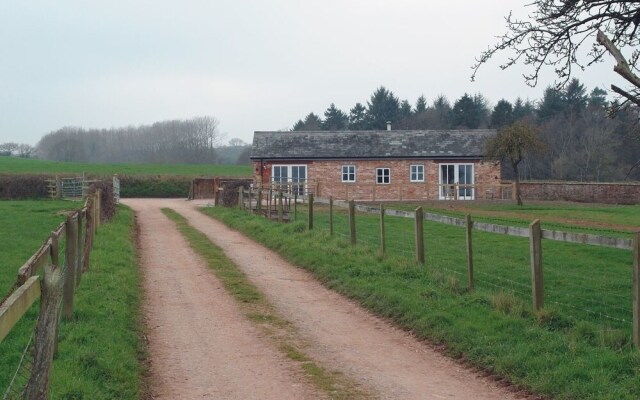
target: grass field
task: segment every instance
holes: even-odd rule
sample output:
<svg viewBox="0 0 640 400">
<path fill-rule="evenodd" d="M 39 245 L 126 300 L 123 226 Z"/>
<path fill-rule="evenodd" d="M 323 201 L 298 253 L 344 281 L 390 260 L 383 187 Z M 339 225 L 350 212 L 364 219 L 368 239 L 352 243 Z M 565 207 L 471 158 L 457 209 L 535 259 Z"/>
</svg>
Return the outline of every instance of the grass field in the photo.
<svg viewBox="0 0 640 400">
<path fill-rule="evenodd" d="M 251 176 L 251 165 L 211 165 L 183 164 L 179 165 L 161 164 L 104 164 L 60 162 L 21 158 L 17 157 L 0 156 L 0 169 L 1 173 L 20 174 L 79 174 L 84 173 L 101 176 L 117 174 L 124 175 L 177 175 L 200 176 L 226 176 L 231 177 L 240 176 L 244 177 Z"/>
<path fill-rule="evenodd" d="M 631 232 L 640 230 L 640 205 L 612 205 L 560 202 L 529 202 L 522 206 L 518 206 L 511 202 L 492 202 L 441 201 L 435 202 L 408 204 L 388 204 L 387 207 L 408 210 L 412 210 L 421 205 L 425 211 L 435 213 L 461 217 L 468 213 L 473 215 L 478 220 L 500 224 L 518 226 L 525 226 L 535 219 L 540 219 L 545 229 L 560 229 L 590 231 L 595 234 L 599 234 L 598 231 L 605 235 L 609 233 Z"/>
<path fill-rule="evenodd" d="M 528 239 L 478 232 L 474 232 L 476 288 L 473 292 L 466 291 L 466 260 L 464 228 L 427 222 L 425 228 L 426 265 L 422 266 L 413 261 L 413 220 L 387 217 L 386 222 L 388 254 L 383 257 L 378 250 L 378 218 L 372 215 L 357 215 L 358 246 L 349 246 L 346 215 L 342 213 L 336 216 L 333 238 L 328 233 L 326 215 L 321 208 L 317 210 L 314 231 L 307 231 L 304 221 L 281 225 L 235 210 L 208 207 L 206 212 L 257 239 L 295 263 L 312 271 L 330 287 L 355 299 L 378 314 L 389 318 L 418 336 L 446 346 L 447 352 L 536 393 L 563 399 L 635 399 L 640 397 L 640 353 L 631 347 L 631 253 L 627 251 L 547 241 L 543 241 L 546 307 L 538 314 L 531 309 Z M 300 210 L 299 219 L 305 221 L 304 210 Z"/>
<path fill-rule="evenodd" d="M 145 352 L 140 340 L 138 281 L 132 212 L 122 207 L 112 223 L 102 225 L 92 253 L 90 272 L 84 275 L 76 294 L 76 310 L 74 320 L 61 324 L 59 352 L 54 362 L 51 384 L 51 398 L 82 399 L 136 399 L 140 393 L 141 371 L 139 360 Z M 64 220 L 63 211 L 77 209 L 83 204 L 64 201 L 0 201 L 0 252 L 3 256 L 3 261 L 0 265 L 0 295 L 4 296 L 15 281 L 18 269 L 39 247 L 57 225 Z M 36 304 L 0 344 L 0 394 L 4 393 L 19 364 L 19 360 L 33 330 L 39 309 Z M 20 373 L 17 380 L 23 382 L 29 377 Z"/>
</svg>

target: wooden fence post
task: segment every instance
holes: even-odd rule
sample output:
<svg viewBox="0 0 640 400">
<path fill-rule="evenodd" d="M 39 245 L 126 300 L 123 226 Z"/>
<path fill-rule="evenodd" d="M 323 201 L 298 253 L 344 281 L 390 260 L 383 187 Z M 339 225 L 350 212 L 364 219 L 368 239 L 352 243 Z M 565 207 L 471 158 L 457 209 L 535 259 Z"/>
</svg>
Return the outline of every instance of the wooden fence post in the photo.
<svg viewBox="0 0 640 400">
<path fill-rule="evenodd" d="M 468 269 L 468 290 L 471 291 L 474 289 L 473 262 L 472 236 L 473 221 L 470 214 L 466 214 L 466 241 L 467 247 Z"/>
<path fill-rule="evenodd" d="M 298 195 L 298 191 L 296 190 L 294 194 L 294 221 L 297 221 L 297 205 Z"/>
<path fill-rule="evenodd" d="M 531 223 L 529 227 L 530 235 L 530 249 L 532 281 L 532 287 L 533 305 L 535 310 L 538 311 L 544 306 L 543 279 L 542 258 L 541 235 L 540 219 L 537 219 Z"/>
<path fill-rule="evenodd" d="M 82 273 L 88 271 L 89 267 L 90 257 L 90 253 L 93 246 L 94 234 L 94 220 L 93 203 L 87 209 L 86 216 L 86 220 L 83 251 L 83 256 Z"/>
<path fill-rule="evenodd" d="M 99 189 L 96 192 L 96 202 L 97 206 L 96 217 L 96 234 L 101 224 L 102 204 L 102 191 L 103 190 Z"/>
<path fill-rule="evenodd" d="M 313 215 L 314 209 L 313 211 L 314 201 L 314 195 L 309 193 L 308 198 L 308 229 L 311 230 L 313 229 Z"/>
<path fill-rule="evenodd" d="M 77 259 L 77 237 L 78 233 L 77 228 L 77 214 L 67 216 L 65 227 L 66 236 L 65 255 L 65 263 L 63 305 L 62 315 L 64 320 L 69 320 L 73 318 L 75 284 L 75 273 L 77 269 L 76 263 Z"/>
<path fill-rule="evenodd" d="M 79 209 L 77 219 L 77 227 L 76 262 L 75 267 L 76 267 L 74 275 L 76 280 L 75 285 L 77 287 L 79 286 L 81 279 L 82 272 L 83 254 L 84 242 L 83 238 L 86 236 L 86 231 L 84 235 L 82 229 L 83 225 L 83 221 L 85 218 L 83 211 Z"/>
<path fill-rule="evenodd" d="M 633 240 L 633 257 L 634 261 L 633 278 L 633 341 L 636 348 L 640 347 L 640 231 L 634 233 Z"/>
<path fill-rule="evenodd" d="M 331 195 L 329 198 L 329 231 L 331 237 L 333 234 L 333 198 Z"/>
<path fill-rule="evenodd" d="M 352 245 L 356 245 L 356 230 L 355 209 L 355 202 L 356 201 L 353 200 L 349 201 L 349 215 L 350 237 L 350 241 Z"/>
<path fill-rule="evenodd" d="M 243 208 L 243 188 L 244 187 L 240 186 L 238 192 L 238 206 L 240 209 L 241 211 Z"/>
<path fill-rule="evenodd" d="M 58 320 L 57 311 L 59 302 L 62 295 L 62 269 L 56 265 L 46 265 L 44 268 L 44 278 L 42 290 L 42 297 L 39 317 L 36 328 L 35 341 L 35 351 L 33 364 L 31 374 L 25 390 L 25 399 L 33 400 L 45 399 L 49 398 L 48 393 L 50 372 L 56 346 L 58 326 Z"/>
<path fill-rule="evenodd" d="M 416 251 L 416 261 L 420 263 L 420 264 L 424 264 L 425 260 L 424 247 L 424 233 L 423 228 L 424 216 L 422 207 L 418 207 L 415 211 L 415 229 Z"/>
<path fill-rule="evenodd" d="M 262 189 L 260 189 L 258 190 L 257 203 L 257 213 L 260 214 L 262 213 L 262 202 L 263 194 Z"/>
<path fill-rule="evenodd" d="M 62 181 L 59 176 L 56 176 L 56 194 L 55 198 L 57 199 L 61 199 L 63 198 L 62 187 Z"/>
<path fill-rule="evenodd" d="M 278 210 L 278 222 L 283 222 L 284 211 L 283 206 L 283 193 L 281 189 L 279 192 L 278 190 L 278 204 L 277 202 Z"/>
<path fill-rule="evenodd" d="M 382 254 L 384 255 L 386 251 L 385 232 L 385 212 L 384 205 L 380 203 L 380 246 Z"/>
</svg>

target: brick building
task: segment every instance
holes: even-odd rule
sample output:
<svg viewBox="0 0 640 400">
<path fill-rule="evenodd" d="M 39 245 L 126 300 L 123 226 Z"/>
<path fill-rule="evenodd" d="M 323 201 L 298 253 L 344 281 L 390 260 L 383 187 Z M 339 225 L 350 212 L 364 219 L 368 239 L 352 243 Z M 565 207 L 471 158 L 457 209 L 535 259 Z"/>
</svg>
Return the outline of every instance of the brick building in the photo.
<svg viewBox="0 0 640 400">
<path fill-rule="evenodd" d="M 370 201 L 457 199 L 471 200 L 499 190 L 501 175 L 499 162 L 483 159 L 485 139 L 495 134 L 495 130 L 435 130 L 413 131 L 389 130 L 385 131 L 295 131 L 255 132 L 251 156 L 255 182 L 262 188 L 274 183 L 284 185 L 286 190 L 307 193 L 311 192 L 323 197 L 332 196 L 336 199 Z"/>
</svg>

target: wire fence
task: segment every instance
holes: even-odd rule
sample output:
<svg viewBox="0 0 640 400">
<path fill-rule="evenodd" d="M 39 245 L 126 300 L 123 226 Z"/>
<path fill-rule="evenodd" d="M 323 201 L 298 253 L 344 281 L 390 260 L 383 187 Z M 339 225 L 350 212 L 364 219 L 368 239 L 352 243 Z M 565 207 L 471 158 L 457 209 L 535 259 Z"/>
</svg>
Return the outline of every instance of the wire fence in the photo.
<svg viewBox="0 0 640 400">
<path fill-rule="evenodd" d="M 615 243 L 622 248 L 613 248 L 543 239 L 544 287 L 544 310 L 543 317 L 558 325 L 582 323 L 593 324 L 599 332 L 627 338 L 626 343 L 631 344 L 629 339 L 634 338 L 633 297 L 634 287 L 632 278 L 635 254 L 630 256 L 631 240 Z M 511 294 L 527 309 L 532 310 L 532 276 L 529 238 L 481 231 L 473 231 L 473 258 L 474 290 L 486 292 L 491 296 L 501 293 Z M 380 216 L 368 211 L 355 211 L 356 243 L 381 254 L 384 242 L 384 256 L 416 260 L 417 250 L 415 224 L 412 219 L 393 217 L 394 209 L 385 211 L 383 236 Z M 467 286 L 468 270 L 466 244 L 466 229 L 457 222 L 453 225 L 427 220 L 424 224 L 425 271 L 438 272 L 458 282 L 463 287 Z M 352 240 L 348 210 L 333 204 L 329 206 L 326 201 L 316 202 L 313 207 L 313 229 L 328 231 L 346 241 Z M 294 221 L 307 221 L 309 217 L 309 208 L 303 204 L 297 204 Z M 625 236 L 619 232 L 612 232 L 614 237 Z M 607 246 L 607 238 L 603 238 L 603 246 Z"/>
<path fill-rule="evenodd" d="M 74 292 L 79 284 L 82 272 L 87 270 L 94 235 L 100 224 L 101 212 L 101 190 L 96 190 L 94 194 L 88 198 L 83 208 L 71 214 L 67 218 L 49 237 L 40 249 L 20 268 L 14 290 L 0 304 L 0 327 L 0 343 L 15 326 L 17 334 L 29 335 L 28 341 L 16 366 L 11 379 L 3 393 L 3 400 L 47 398 L 49 378 L 53 356 L 56 351 L 61 319 L 72 317 Z M 39 308 L 30 306 L 40 297 Z M 21 338 L 13 337 L 14 343 L 21 343 Z"/>
</svg>

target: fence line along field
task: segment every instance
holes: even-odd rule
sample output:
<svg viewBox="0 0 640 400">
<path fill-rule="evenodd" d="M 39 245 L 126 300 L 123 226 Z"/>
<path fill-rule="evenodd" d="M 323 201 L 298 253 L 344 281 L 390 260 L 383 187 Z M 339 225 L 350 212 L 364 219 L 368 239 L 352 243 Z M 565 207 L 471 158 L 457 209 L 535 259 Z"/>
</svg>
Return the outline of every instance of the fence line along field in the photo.
<svg viewBox="0 0 640 400">
<path fill-rule="evenodd" d="M 564 398 L 636 398 L 640 395 L 636 372 L 640 366 L 637 356 L 638 334 L 632 324 L 638 308 L 632 301 L 640 286 L 632 279 L 639 266 L 638 245 L 640 234 L 610 232 L 610 238 L 602 238 L 605 244 L 612 238 L 621 248 L 565 242 L 543 238 L 538 243 L 542 250 L 541 290 L 534 290 L 532 283 L 531 242 L 529 229 L 514 228 L 523 237 L 473 230 L 473 287 L 468 286 L 469 270 L 465 221 L 452 225 L 434 221 L 428 214 L 423 225 L 425 261 L 421 264 L 416 241 L 416 225 L 414 219 L 391 216 L 413 213 L 389 208 L 383 220 L 380 213 L 361 205 L 354 208 L 354 219 L 348 210 L 316 201 L 313 206 L 280 200 L 277 195 L 268 210 L 260 210 L 275 221 L 290 221 L 286 225 L 217 208 L 206 208 L 206 212 L 221 218 L 228 224 L 258 239 L 296 263 L 315 272 L 321 280 L 419 335 L 446 345 L 449 350 L 536 392 Z M 245 192 L 234 205 L 248 206 L 250 195 Z M 588 227 L 576 226 L 576 231 L 596 236 Z M 553 234 L 557 237 L 581 238 L 580 234 L 571 235 Z M 544 301 L 536 302 L 534 293 Z M 550 206 L 561 209 L 561 204 Z"/>
<path fill-rule="evenodd" d="M 131 211 L 122 210 L 113 222 L 103 227 L 100 220 L 114 217 L 115 206 L 109 189 L 103 197 L 101 190 L 91 187 L 86 202 L 54 201 L 0 201 L 0 232 L 4 238 L 13 238 L 0 242 L 4 257 L 0 274 L 1 300 L 0 309 L 0 390 L 3 399 L 78 398 L 114 398 L 115 393 L 133 399 L 139 391 L 140 383 L 138 356 L 141 348 L 138 326 L 138 301 L 135 254 L 131 238 L 133 228 Z M 88 270 L 94 255 L 99 268 L 82 280 L 88 288 L 80 291 L 80 276 Z M 94 234 L 101 228 L 100 241 L 111 247 L 105 254 L 103 244 L 95 243 Z M 53 353 L 59 367 L 52 369 Z"/>
</svg>

